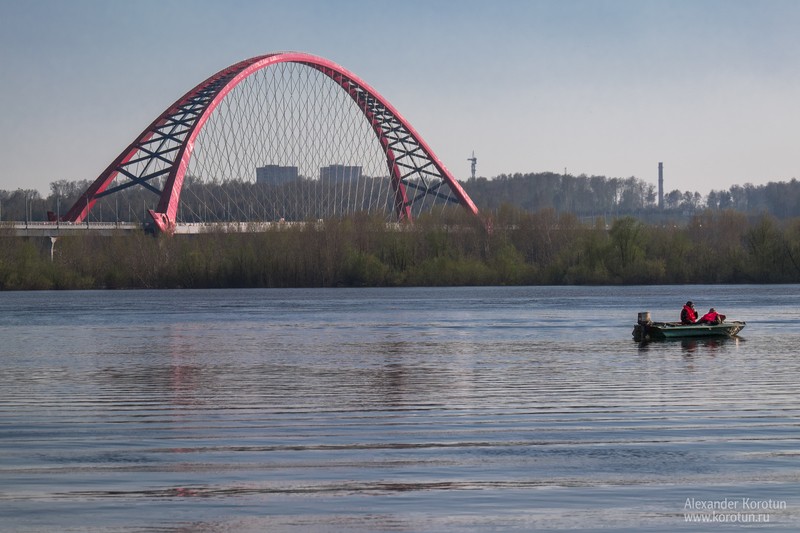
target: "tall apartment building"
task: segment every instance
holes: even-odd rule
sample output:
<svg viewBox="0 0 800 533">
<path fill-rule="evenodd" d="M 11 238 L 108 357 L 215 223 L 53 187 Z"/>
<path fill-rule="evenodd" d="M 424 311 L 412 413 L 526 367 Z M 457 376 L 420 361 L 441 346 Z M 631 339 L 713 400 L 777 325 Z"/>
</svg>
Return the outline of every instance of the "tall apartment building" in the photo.
<svg viewBox="0 0 800 533">
<path fill-rule="evenodd" d="M 265 166 L 256 168 L 256 181 L 258 184 L 277 185 L 281 185 L 298 179 L 298 167 L 294 166 L 266 165 Z"/>
<path fill-rule="evenodd" d="M 348 166 L 335 164 L 320 168 L 320 181 L 325 182 L 357 181 L 362 175 L 362 166 Z"/>
</svg>

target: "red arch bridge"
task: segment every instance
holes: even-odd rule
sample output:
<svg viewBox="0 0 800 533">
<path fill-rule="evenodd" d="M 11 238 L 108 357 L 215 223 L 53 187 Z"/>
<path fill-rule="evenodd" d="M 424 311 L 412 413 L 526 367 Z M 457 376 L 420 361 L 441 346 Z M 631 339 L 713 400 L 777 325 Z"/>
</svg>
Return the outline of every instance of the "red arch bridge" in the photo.
<svg viewBox="0 0 800 533">
<path fill-rule="evenodd" d="M 358 212 L 383 213 L 388 221 L 408 221 L 424 213 L 460 206 L 475 215 L 479 212 L 465 191 L 415 130 L 384 97 L 352 73 L 326 59 L 304 53 L 286 52 L 254 57 L 221 70 L 190 90 L 162 113 L 100 174 L 65 215 L 50 213 L 51 221 L 82 224 L 94 209 L 124 218 L 128 213 L 164 232 L 172 233 L 178 224 L 319 220 Z"/>
</svg>

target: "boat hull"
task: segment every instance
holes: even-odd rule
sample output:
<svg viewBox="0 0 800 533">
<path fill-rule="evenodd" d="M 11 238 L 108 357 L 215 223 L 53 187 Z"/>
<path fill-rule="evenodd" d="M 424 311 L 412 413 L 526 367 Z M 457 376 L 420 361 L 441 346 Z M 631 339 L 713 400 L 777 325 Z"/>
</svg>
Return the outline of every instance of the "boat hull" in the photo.
<svg viewBox="0 0 800 533">
<path fill-rule="evenodd" d="M 745 322 L 734 321 L 717 324 L 695 324 L 687 325 L 676 322 L 665 323 L 663 322 L 653 322 L 646 324 L 634 324 L 633 337 L 636 341 L 675 339 L 680 338 L 687 338 L 729 336 L 734 336 L 745 327 Z"/>
</svg>

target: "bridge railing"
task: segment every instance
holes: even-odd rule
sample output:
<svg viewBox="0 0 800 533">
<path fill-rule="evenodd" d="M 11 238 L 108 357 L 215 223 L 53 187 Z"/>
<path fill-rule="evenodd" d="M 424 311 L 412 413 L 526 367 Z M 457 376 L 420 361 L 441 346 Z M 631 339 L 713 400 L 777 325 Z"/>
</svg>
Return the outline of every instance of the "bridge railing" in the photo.
<svg viewBox="0 0 800 533">
<path fill-rule="evenodd" d="M 75 223 L 71 222 L 29 221 L 2 221 L 0 225 L 0 235 L 24 237 L 35 236 L 46 237 L 85 233 L 98 233 L 107 235 L 140 231 L 146 228 L 139 222 L 85 222 Z M 306 222 L 271 221 L 255 222 L 250 222 L 178 223 L 175 228 L 175 234 L 228 233 L 253 233 L 270 231 L 305 225 Z"/>
<path fill-rule="evenodd" d="M 32 236 L 57 236 L 67 234 L 75 234 L 85 232 L 113 232 L 120 231 L 125 232 L 141 230 L 143 226 L 139 223 L 125 222 L 84 222 L 80 223 L 39 221 L 2 221 L 0 225 L 0 234 L 23 237 Z"/>
</svg>

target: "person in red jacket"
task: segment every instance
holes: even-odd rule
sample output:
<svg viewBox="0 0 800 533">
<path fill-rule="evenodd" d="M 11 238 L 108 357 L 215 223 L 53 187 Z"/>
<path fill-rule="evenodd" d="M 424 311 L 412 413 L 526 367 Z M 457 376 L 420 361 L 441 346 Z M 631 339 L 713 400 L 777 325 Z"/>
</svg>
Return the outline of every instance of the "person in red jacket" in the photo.
<svg viewBox="0 0 800 533">
<path fill-rule="evenodd" d="M 692 324 L 696 323 L 698 315 L 693 305 L 693 301 L 688 301 L 683 307 L 681 313 L 681 324 Z"/>
<path fill-rule="evenodd" d="M 707 314 L 703 315 L 697 323 L 704 324 L 720 324 L 725 320 L 726 316 L 718 313 L 712 307 Z"/>
</svg>

